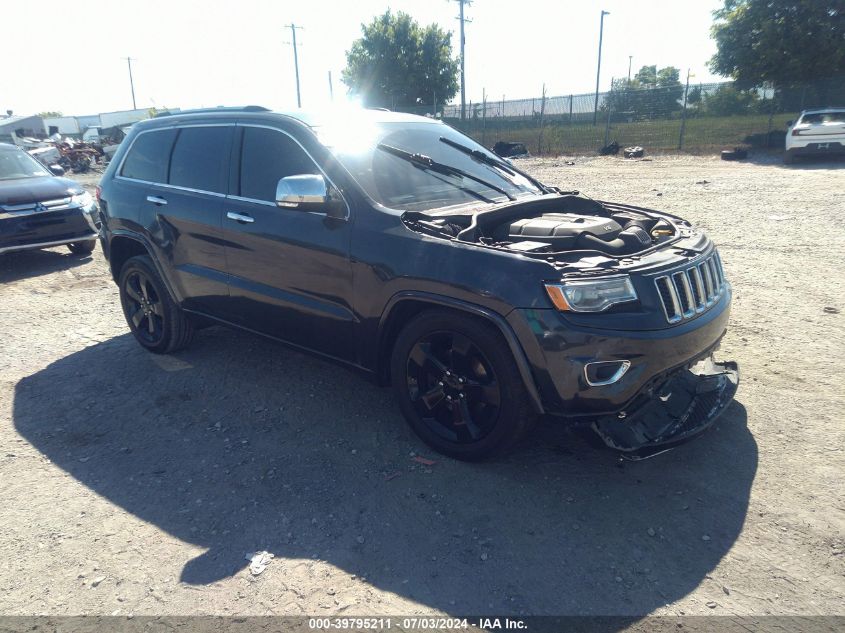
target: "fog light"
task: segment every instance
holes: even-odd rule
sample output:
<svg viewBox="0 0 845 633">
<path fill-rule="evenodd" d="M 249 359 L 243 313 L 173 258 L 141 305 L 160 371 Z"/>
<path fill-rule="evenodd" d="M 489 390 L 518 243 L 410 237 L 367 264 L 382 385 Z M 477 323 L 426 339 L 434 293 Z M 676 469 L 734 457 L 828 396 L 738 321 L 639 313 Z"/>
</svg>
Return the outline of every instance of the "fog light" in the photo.
<svg viewBox="0 0 845 633">
<path fill-rule="evenodd" d="M 599 361 L 587 363 L 584 368 L 584 373 L 586 381 L 590 386 L 605 386 L 613 384 L 619 381 L 631 366 L 630 360 L 622 360 L 620 361 Z"/>
</svg>

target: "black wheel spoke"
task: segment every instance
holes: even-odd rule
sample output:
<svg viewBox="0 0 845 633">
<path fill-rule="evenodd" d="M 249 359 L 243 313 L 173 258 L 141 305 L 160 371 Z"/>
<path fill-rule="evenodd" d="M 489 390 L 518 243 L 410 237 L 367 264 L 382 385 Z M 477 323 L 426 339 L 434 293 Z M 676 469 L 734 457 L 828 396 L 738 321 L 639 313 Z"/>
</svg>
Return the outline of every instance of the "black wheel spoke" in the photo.
<svg viewBox="0 0 845 633">
<path fill-rule="evenodd" d="M 159 317 L 164 317 L 163 310 L 163 306 L 161 302 L 157 302 L 150 304 L 150 306 L 152 313 Z"/>
<path fill-rule="evenodd" d="M 140 328 L 140 325 L 145 317 L 144 311 L 142 308 L 138 308 L 132 315 L 131 318 L 132 322 L 136 328 Z"/>
<path fill-rule="evenodd" d="M 410 359 L 417 364 L 419 368 L 433 375 L 438 377 L 447 371 L 446 365 L 436 357 L 432 349 L 431 343 L 422 343 L 415 346 L 411 353 Z"/>
<path fill-rule="evenodd" d="M 454 371 L 463 372 L 467 372 L 470 366 L 470 359 L 477 350 L 470 339 L 462 334 L 454 333 L 452 336 L 452 342 L 450 354 L 451 365 Z"/>
<path fill-rule="evenodd" d="M 445 397 L 444 389 L 442 385 L 436 385 L 420 397 L 420 399 L 427 409 L 431 410 L 441 403 Z"/>
<path fill-rule="evenodd" d="M 140 289 L 144 299 L 149 301 L 149 295 L 147 287 L 147 281 L 144 277 L 139 280 Z"/>
<path fill-rule="evenodd" d="M 474 422 L 465 398 L 461 398 L 452 404 L 453 422 L 454 426 L 465 426 L 472 439 L 475 440 L 482 436 L 482 432 Z"/>
<path fill-rule="evenodd" d="M 500 406 L 500 393 L 497 381 L 482 384 L 476 381 L 468 381 L 466 388 L 475 401 L 488 405 L 497 407 Z"/>
<path fill-rule="evenodd" d="M 133 287 L 131 281 L 128 281 L 126 285 L 126 292 L 135 302 L 140 303 L 142 298 L 138 290 Z"/>
<path fill-rule="evenodd" d="M 154 320 L 151 314 L 146 317 L 147 323 L 148 332 L 150 335 L 154 335 L 156 331 Z"/>
</svg>

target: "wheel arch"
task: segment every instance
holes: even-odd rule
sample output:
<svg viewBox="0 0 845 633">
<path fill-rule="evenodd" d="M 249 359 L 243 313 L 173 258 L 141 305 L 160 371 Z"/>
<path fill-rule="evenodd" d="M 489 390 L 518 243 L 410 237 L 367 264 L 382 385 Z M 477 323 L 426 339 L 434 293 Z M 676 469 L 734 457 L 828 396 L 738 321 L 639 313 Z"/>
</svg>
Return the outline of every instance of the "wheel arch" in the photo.
<svg viewBox="0 0 845 633">
<path fill-rule="evenodd" d="M 115 232 L 109 241 L 108 257 L 111 274 L 115 282 L 119 282 L 120 273 L 126 261 L 135 256 L 144 255 L 149 256 L 158 274 L 174 301 L 178 296 L 175 292 L 168 276 L 164 274 L 162 267 L 151 246 L 141 235 L 127 231 Z"/>
<path fill-rule="evenodd" d="M 486 307 L 450 297 L 419 291 L 407 291 L 395 294 L 386 305 L 381 317 L 378 330 L 377 375 L 380 384 L 385 385 L 389 384 L 390 354 L 397 336 L 406 323 L 423 311 L 435 309 L 445 309 L 470 315 L 480 318 L 494 326 L 508 345 L 535 411 L 541 414 L 545 412 L 526 356 L 516 335 L 503 316 Z"/>
</svg>

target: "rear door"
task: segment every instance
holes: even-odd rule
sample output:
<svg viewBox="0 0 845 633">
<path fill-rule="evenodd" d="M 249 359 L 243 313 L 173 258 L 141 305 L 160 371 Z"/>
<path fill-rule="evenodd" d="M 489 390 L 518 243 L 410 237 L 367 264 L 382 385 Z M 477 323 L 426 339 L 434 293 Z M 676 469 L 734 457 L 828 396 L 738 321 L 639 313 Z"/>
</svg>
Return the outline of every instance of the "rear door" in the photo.
<svg viewBox="0 0 845 633">
<path fill-rule="evenodd" d="M 243 326 L 340 359 L 353 360 L 353 313 L 351 307 L 351 267 L 349 259 L 350 227 L 349 218 L 332 218 L 320 209 L 309 211 L 280 208 L 275 204 L 276 185 L 282 177 L 300 174 L 325 174 L 292 134 L 276 128 L 245 124 L 240 126 L 235 142 L 234 191 L 225 199 L 223 221 L 231 299 L 229 319 Z"/>
<path fill-rule="evenodd" d="M 221 221 L 228 178 L 228 164 L 234 125 L 209 124 L 188 126 L 144 133 L 136 139 L 122 168 L 121 176 L 136 180 L 132 183 L 142 208 L 139 218 L 151 240 L 166 274 L 185 308 L 214 314 L 223 308 L 228 296 L 224 251 L 221 239 Z M 162 136 L 151 141 L 143 137 Z M 143 154 L 149 148 L 149 158 Z"/>
</svg>

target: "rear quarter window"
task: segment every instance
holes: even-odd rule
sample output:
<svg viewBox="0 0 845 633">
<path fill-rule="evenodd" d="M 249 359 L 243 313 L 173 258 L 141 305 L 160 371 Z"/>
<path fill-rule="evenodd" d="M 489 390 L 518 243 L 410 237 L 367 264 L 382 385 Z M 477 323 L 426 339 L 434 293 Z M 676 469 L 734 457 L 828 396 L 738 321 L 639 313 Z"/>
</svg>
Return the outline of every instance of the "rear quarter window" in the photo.
<svg viewBox="0 0 845 633">
<path fill-rule="evenodd" d="M 170 162 L 169 184 L 208 192 L 225 193 L 228 176 L 228 163 L 232 126 L 216 126 L 212 127 L 188 127 L 180 129 Z"/>
<path fill-rule="evenodd" d="M 166 183 L 169 159 L 176 133 L 173 129 L 146 132 L 138 135 L 132 145 L 122 166 L 120 176 L 152 182 Z"/>
</svg>

